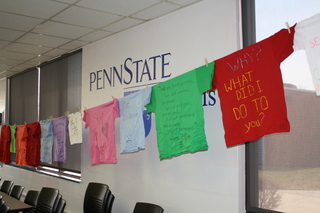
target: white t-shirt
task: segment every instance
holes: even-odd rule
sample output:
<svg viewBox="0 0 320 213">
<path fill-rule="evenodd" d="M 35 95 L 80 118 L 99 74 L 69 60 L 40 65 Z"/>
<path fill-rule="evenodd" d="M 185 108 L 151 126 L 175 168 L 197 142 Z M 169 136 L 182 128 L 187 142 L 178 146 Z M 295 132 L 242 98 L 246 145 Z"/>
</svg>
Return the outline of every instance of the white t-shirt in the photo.
<svg viewBox="0 0 320 213">
<path fill-rule="evenodd" d="M 71 145 L 76 144 L 82 143 L 82 113 L 80 112 L 76 112 L 74 113 L 68 114 L 69 124 L 68 122 L 69 133 L 70 143 Z"/>
<path fill-rule="evenodd" d="M 320 13 L 313 16 L 298 23 L 295 28 L 294 43 L 294 49 L 295 51 L 303 49 L 305 50 L 313 82 L 316 92 L 317 96 L 320 96 Z"/>
</svg>

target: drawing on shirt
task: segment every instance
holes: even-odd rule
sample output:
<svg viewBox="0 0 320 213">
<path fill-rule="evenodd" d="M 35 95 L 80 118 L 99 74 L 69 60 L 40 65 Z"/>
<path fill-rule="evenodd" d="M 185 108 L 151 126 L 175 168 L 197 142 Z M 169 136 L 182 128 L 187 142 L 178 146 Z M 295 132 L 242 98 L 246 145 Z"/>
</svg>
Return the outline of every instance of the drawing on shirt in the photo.
<svg viewBox="0 0 320 213">
<path fill-rule="evenodd" d="M 103 134 L 107 139 L 108 141 L 108 134 L 109 128 L 108 123 L 107 121 L 104 125 L 103 127 L 102 125 L 101 131 Z"/>
</svg>

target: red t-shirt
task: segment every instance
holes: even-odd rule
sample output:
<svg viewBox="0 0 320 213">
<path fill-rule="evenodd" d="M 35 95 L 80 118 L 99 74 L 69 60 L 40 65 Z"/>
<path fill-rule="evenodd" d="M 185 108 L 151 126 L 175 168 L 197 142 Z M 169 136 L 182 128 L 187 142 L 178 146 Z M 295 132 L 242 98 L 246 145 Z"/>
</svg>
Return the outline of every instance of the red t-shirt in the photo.
<svg viewBox="0 0 320 213">
<path fill-rule="evenodd" d="M 251 141 L 256 140 L 267 134 L 279 132 L 290 132 L 290 124 L 287 118 L 287 112 L 284 94 L 284 89 L 280 67 L 281 62 L 293 52 L 293 47 L 294 25 L 289 33 L 287 29 L 283 29 L 268 38 L 247 47 L 215 61 L 215 71 L 211 90 L 218 89 L 218 94 L 220 98 L 220 102 L 225 133 L 225 138 L 227 147 Z"/>
<path fill-rule="evenodd" d="M 27 125 L 17 125 L 16 132 L 16 164 L 24 166 L 27 165 L 26 159 L 27 141 L 28 134 L 27 129 Z"/>
<path fill-rule="evenodd" d="M 39 122 L 35 122 L 33 123 L 27 124 L 28 137 L 27 138 L 27 146 L 26 159 L 27 165 L 33 166 L 36 167 L 40 165 L 40 139 L 41 129 L 40 124 Z"/>
<path fill-rule="evenodd" d="M 11 159 L 10 158 L 11 154 L 10 151 L 10 147 L 11 135 L 10 126 L 6 125 L 3 125 L 2 128 L 1 132 L 0 145 L 0 161 L 6 164 L 10 164 Z"/>
</svg>

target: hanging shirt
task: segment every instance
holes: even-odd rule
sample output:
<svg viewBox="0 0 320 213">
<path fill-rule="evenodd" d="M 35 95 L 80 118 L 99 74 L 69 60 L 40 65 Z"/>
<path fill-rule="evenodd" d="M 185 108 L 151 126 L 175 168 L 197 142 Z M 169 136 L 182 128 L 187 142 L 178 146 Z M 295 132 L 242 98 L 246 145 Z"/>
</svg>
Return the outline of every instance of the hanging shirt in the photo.
<svg viewBox="0 0 320 213">
<path fill-rule="evenodd" d="M 25 125 L 17 125 L 16 128 L 16 164 L 24 166 L 27 165 L 26 159 L 27 145 L 27 139 L 28 135 L 27 126 Z"/>
<path fill-rule="evenodd" d="M 11 137 L 10 148 L 10 152 L 12 153 L 16 153 L 16 125 L 10 125 Z"/>
<path fill-rule="evenodd" d="M 0 161 L 6 164 L 10 164 L 11 158 L 10 160 L 11 155 L 10 150 L 10 143 L 11 139 L 10 126 L 8 125 L 3 125 L 2 127 L 0 139 Z"/>
<path fill-rule="evenodd" d="M 299 50 L 304 49 L 305 51 L 309 66 L 314 86 L 317 96 L 320 96 L 320 13 L 313 16 L 298 23 L 295 28 L 294 39 L 294 49 L 295 51 Z"/>
<path fill-rule="evenodd" d="M 66 116 L 60 116 L 62 117 L 55 118 L 52 120 L 54 139 L 54 143 L 53 147 L 54 151 L 53 154 L 53 159 L 54 161 L 66 163 L 66 157 L 67 159 L 66 152 L 66 142 L 68 131 L 68 117 Z"/>
<path fill-rule="evenodd" d="M 145 131 L 143 118 L 143 114 L 144 106 L 150 102 L 150 98 L 151 88 L 147 88 L 149 89 L 144 89 L 131 94 L 122 98 L 118 100 L 119 104 L 120 120 L 120 137 L 121 153 L 134 152 L 145 148 Z"/>
<path fill-rule="evenodd" d="M 279 132 L 290 132 L 290 125 L 287 116 L 287 112 L 284 94 L 284 87 L 280 67 L 280 63 L 293 52 L 293 45 L 294 27 L 291 27 L 291 34 L 287 29 L 283 29 L 266 39 L 217 60 L 215 64 L 215 71 L 212 89 L 218 89 L 218 94 L 220 99 L 226 144 L 228 147 L 258 139 L 267 134 Z"/>
<path fill-rule="evenodd" d="M 27 165 L 36 167 L 40 165 L 40 137 L 41 131 L 40 124 L 39 122 L 35 122 L 33 123 L 27 124 L 28 137 L 27 138 L 27 146 L 26 159 Z"/>
<path fill-rule="evenodd" d="M 68 115 L 69 123 L 68 125 L 70 142 L 71 145 L 76 144 L 82 143 L 82 116 L 81 112 L 77 112 Z"/>
<path fill-rule="evenodd" d="M 41 145 L 40 154 L 40 161 L 46 163 L 52 164 L 52 154 L 53 140 L 52 121 L 51 119 L 46 119 L 48 120 L 41 120 L 40 122 L 41 134 L 40 141 Z"/>
<path fill-rule="evenodd" d="M 149 112 L 155 112 L 156 120 L 156 125 L 157 139 L 160 159 L 171 158 L 180 154 L 199 151 L 208 149 L 208 147 L 204 130 L 204 112 L 202 104 L 202 94 L 211 88 L 212 77 L 214 67 L 212 62 L 207 66 L 205 65 L 183 74 L 179 76 L 161 83 L 152 87 L 151 99 L 150 103 L 146 107 Z"/>
<path fill-rule="evenodd" d="M 91 161 L 91 165 L 94 165 L 104 163 L 117 163 L 115 142 L 114 127 L 114 122 L 116 117 L 119 117 L 118 100 L 114 99 L 113 101 L 91 108 L 84 111 L 83 121 L 86 122 L 85 127 L 86 128 L 90 126 L 90 147 Z"/>
</svg>

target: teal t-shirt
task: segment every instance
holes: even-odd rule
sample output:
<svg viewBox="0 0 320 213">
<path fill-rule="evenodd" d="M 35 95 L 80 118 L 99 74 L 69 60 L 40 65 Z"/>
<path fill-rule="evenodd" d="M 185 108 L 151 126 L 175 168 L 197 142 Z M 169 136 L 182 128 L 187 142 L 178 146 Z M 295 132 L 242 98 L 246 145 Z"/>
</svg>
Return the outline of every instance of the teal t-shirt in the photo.
<svg viewBox="0 0 320 213">
<path fill-rule="evenodd" d="M 157 137 L 160 159 L 171 158 L 186 153 L 207 150 L 208 147 L 204 130 L 204 112 L 202 104 L 202 94 L 211 89 L 214 67 L 214 62 L 210 62 L 207 66 L 205 65 L 166 81 L 152 87 L 151 99 L 149 104 L 146 107 L 149 112 L 155 112 Z"/>
</svg>

